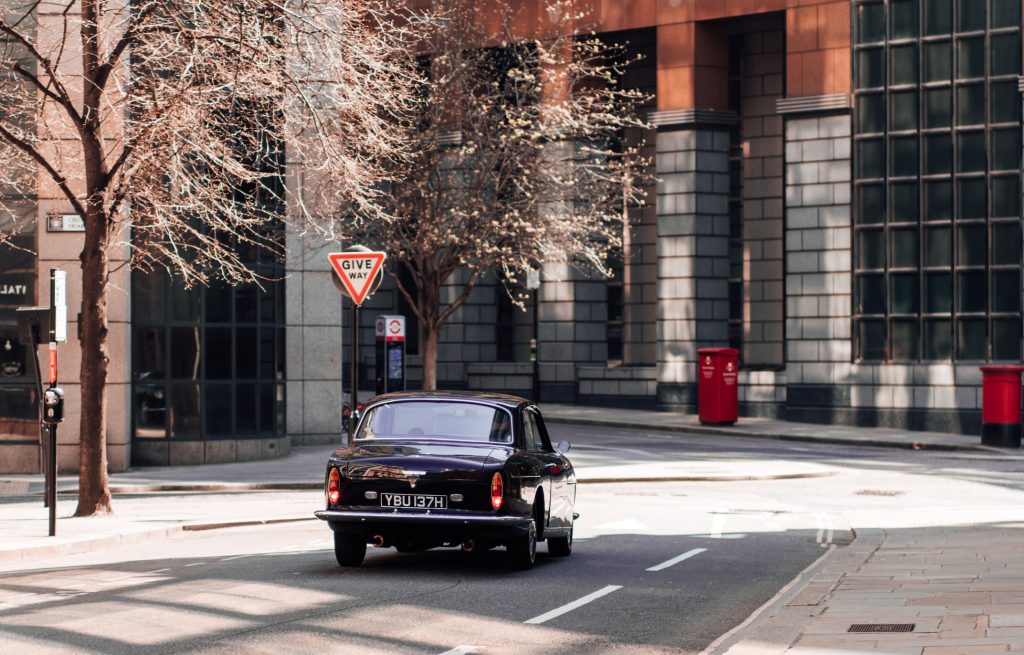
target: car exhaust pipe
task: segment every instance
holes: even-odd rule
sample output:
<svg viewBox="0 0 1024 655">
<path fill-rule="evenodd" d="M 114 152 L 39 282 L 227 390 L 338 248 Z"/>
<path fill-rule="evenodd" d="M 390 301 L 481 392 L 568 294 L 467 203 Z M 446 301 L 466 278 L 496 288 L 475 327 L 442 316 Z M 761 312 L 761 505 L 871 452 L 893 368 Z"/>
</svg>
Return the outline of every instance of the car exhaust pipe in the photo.
<svg viewBox="0 0 1024 655">
<path fill-rule="evenodd" d="M 462 552 L 467 553 L 471 553 L 477 551 L 477 543 L 474 539 L 470 538 L 465 541 L 461 544 L 461 548 Z"/>
<path fill-rule="evenodd" d="M 377 548 L 382 548 L 387 547 L 385 539 L 382 535 L 374 535 L 371 540 L 372 545 Z"/>
</svg>

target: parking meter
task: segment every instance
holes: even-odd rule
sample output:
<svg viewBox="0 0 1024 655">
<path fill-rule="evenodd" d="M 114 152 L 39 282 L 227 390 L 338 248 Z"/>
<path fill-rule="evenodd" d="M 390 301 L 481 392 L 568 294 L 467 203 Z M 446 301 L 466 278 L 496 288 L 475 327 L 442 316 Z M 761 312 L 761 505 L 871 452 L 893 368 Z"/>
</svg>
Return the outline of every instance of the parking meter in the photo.
<svg viewBox="0 0 1024 655">
<path fill-rule="evenodd" d="M 43 398 L 43 422 L 49 425 L 53 425 L 63 422 L 64 418 L 64 393 L 62 389 L 58 387 L 54 387 L 44 391 Z"/>
</svg>

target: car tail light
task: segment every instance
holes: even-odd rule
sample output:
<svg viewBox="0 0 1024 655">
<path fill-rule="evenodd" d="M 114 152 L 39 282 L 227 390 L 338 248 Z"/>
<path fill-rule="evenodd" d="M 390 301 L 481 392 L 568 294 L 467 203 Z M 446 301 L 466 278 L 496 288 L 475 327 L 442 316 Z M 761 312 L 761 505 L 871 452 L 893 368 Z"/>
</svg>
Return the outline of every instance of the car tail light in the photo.
<svg viewBox="0 0 1024 655">
<path fill-rule="evenodd" d="M 503 480 L 500 473 L 496 472 L 492 477 L 490 486 L 491 496 L 491 503 L 494 510 L 500 509 L 503 503 Z"/>
<path fill-rule="evenodd" d="M 327 494 L 328 504 L 335 505 L 339 503 L 341 495 L 340 488 L 340 475 L 338 469 L 332 466 L 329 473 L 327 488 Z"/>
</svg>

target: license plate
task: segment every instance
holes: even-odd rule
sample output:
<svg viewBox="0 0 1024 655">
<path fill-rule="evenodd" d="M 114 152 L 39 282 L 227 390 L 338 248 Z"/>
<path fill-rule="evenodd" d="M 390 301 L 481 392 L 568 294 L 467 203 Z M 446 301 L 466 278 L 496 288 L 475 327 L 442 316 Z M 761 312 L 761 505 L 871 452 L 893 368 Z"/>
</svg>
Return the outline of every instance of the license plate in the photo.
<svg viewBox="0 0 1024 655">
<path fill-rule="evenodd" d="M 438 495 L 401 494 L 393 493 L 381 493 L 381 505 L 385 507 L 413 508 L 422 509 L 444 509 L 447 507 L 446 500 L 446 496 Z"/>
</svg>

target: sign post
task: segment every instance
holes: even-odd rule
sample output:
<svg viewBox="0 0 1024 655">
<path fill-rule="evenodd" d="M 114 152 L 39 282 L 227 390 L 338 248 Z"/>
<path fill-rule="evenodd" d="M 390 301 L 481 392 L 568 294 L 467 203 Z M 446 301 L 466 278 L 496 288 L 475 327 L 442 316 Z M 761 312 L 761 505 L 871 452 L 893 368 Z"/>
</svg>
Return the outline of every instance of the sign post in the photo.
<svg viewBox="0 0 1024 655">
<path fill-rule="evenodd" d="M 351 408 L 349 430 L 350 437 L 354 435 L 358 418 L 358 403 L 359 309 L 361 305 L 380 285 L 386 253 L 371 251 L 364 247 L 356 245 L 344 252 L 328 254 L 328 258 L 336 275 L 336 286 L 353 301 L 352 323 L 351 390 Z"/>
<path fill-rule="evenodd" d="M 44 504 L 49 510 L 49 536 L 56 536 L 57 472 L 57 426 L 64 419 L 64 392 L 57 386 L 58 375 L 57 343 L 66 341 L 67 294 L 66 289 L 66 272 L 59 269 L 50 269 L 50 305 L 46 307 L 21 307 L 17 309 L 19 321 L 33 350 L 36 373 L 38 395 L 42 412 L 41 427 L 46 433 L 46 438 L 42 442 L 44 454 L 44 472 L 46 479 Z M 43 342 L 44 328 L 49 344 L 48 378 L 50 386 L 44 391 L 42 387 L 41 367 L 39 361 L 38 348 Z"/>
</svg>

